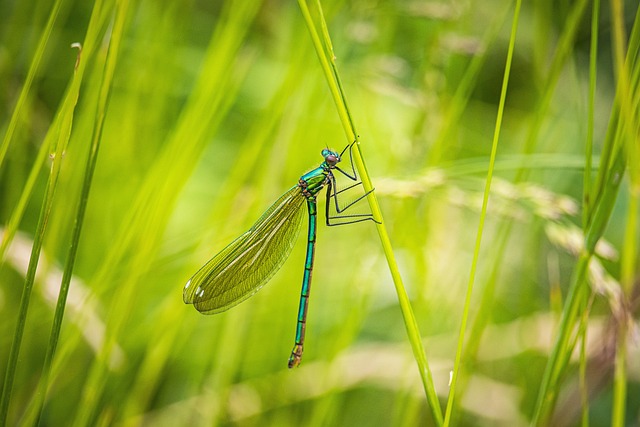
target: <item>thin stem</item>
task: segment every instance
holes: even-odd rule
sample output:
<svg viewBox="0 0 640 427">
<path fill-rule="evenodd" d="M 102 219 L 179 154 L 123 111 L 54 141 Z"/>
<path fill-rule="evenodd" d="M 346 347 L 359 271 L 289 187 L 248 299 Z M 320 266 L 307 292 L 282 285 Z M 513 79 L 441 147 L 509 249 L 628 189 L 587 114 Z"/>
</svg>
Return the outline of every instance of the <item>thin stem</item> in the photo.
<svg viewBox="0 0 640 427">
<path fill-rule="evenodd" d="M 55 150 L 53 154 L 53 159 L 36 229 L 24 286 L 22 293 L 18 318 L 8 359 L 0 406 L 0 425 L 5 425 L 12 393 L 12 389 L 18 362 L 32 291 L 45 233 L 52 208 L 63 158 L 63 154 L 69 139 L 71 128 L 71 121 L 67 111 L 63 110 L 63 114 L 59 115 L 52 126 L 52 131 L 55 136 Z"/>
<path fill-rule="evenodd" d="M 636 141 L 631 132 L 635 128 L 632 116 L 631 98 L 629 90 L 628 71 L 627 63 L 625 63 L 625 34 L 623 15 L 623 6 L 621 0 L 612 0 L 611 6 L 614 60 L 614 65 L 620 94 L 621 118 L 623 126 L 622 139 L 627 142 L 627 154 L 630 159 L 634 150 L 632 146 Z M 614 371 L 613 397 L 611 423 L 611 427 L 623 427 L 625 422 L 626 398 L 627 394 L 626 379 L 626 337 L 627 331 L 625 319 L 618 319 L 616 350 L 615 356 Z M 624 262 L 628 259 L 629 252 L 624 251 L 622 260 L 623 266 L 622 279 L 623 287 L 627 280 Z M 627 231 L 633 231 L 633 210 L 628 211 Z M 629 172 L 632 182 L 635 168 L 633 162 L 629 162 Z M 634 196 L 630 199 L 633 205 Z"/>
<path fill-rule="evenodd" d="M 381 243 L 390 271 L 393 280 L 407 332 L 418 367 L 427 399 L 434 419 L 437 425 L 442 425 L 442 414 L 425 353 L 420 332 L 407 295 L 392 248 L 391 244 L 373 188 L 360 148 L 354 122 L 349 111 L 342 85 L 340 81 L 332 45 L 319 0 L 316 1 L 324 42 L 321 41 L 305 0 L 297 0 L 308 28 L 322 68 L 326 78 L 348 141 L 356 141 L 353 158 L 357 170 L 363 185 L 364 191 L 368 193 L 367 199 L 374 218 Z"/>
<path fill-rule="evenodd" d="M 454 365 L 450 387 L 450 391 L 445 414 L 444 426 L 448 426 L 451 420 L 457 380 L 459 374 L 467 323 L 471 304 L 471 299 L 481 245 L 494 167 L 504 110 L 516 37 L 518 27 L 521 4 L 521 0 L 517 0 L 515 6 L 513 23 L 512 24 L 509 48 L 506 61 L 500 100 L 497 115 L 487 177 L 483 197 L 483 201 L 471 268 L 464 305 Z"/>
<path fill-rule="evenodd" d="M 586 305 L 582 312 L 580 327 L 578 332 L 578 336 L 580 340 L 579 369 L 579 385 L 581 405 L 581 427 L 589 427 L 589 395 L 586 370 L 587 366 L 587 351 L 588 329 L 589 314 L 596 294 L 592 292 Z"/>
<path fill-rule="evenodd" d="M 100 141 L 106 100 L 103 104 L 99 105 L 99 116 L 103 120 L 96 123 L 90 148 L 89 148 L 82 188 L 76 211 L 71 240 L 67 256 L 59 293 L 47 350 L 45 356 L 42 375 L 39 386 L 40 392 L 36 398 L 36 424 L 40 423 L 52 368 L 53 359 L 56 353 L 70 286 L 70 282 L 72 277 L 89 195 L 93 174 L 95 168 Z M 73 89 L 69 98 L 71 111 L 73 111 L 78 99 L 83 73 L 86 66 L 81 60 L 82 47 L 78 44 L 79 50 L 75 66 L 76 72 L 74 76 Z M 87 36 L 89 51 L 93 49 L 97 35 L 102 7 L 102 2 L 98 0 L 95 4 Z M 100 94 L 101 101 L 109 95 L 105 92 L 103 79 Z M 78 69 L 81 63 L 83 68 Z M 111 53 L 112 42 L 109 49 Z"/>
<path fill-rule="evenodd" d="M 599 16 L 600 0 L 594 0 L 592 7 L 592 15 L 591 38 L 590 49 L 589 82 L 588 118 L 585 157 L 585 168 L 583 178 L 583 229 L 587 226 L 592 203 L 592 187 L 591 185 L 593 142 L 595 107 L 595 93 L 596 87 L 597 65 L 598 32 Z"/>
</svg>

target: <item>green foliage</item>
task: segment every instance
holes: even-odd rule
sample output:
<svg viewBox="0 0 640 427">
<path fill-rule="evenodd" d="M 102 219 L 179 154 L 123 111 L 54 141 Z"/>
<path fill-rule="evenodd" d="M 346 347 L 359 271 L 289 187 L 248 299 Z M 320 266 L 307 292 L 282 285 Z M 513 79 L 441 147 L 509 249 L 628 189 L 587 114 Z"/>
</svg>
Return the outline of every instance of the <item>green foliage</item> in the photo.
<svg viewBox="0 0 640 427">
<path fill-rule="evenodd" d="M 523 2 L 492 0 L 488 2 L 322 1 L 322 13 L 317 1 L 216 1 L 38 0 L 30 2 L 0 1 L 0 41 L 0 236 L 0 378 L 3 388 L 0 425 L 50 425 L 438 425 L 440 412 L 450 425 L 622 425 L 640 422 L 638 323 L 640 155 L 638 150 L 640 20 L 635 2 L 568 2 Z M 197 268 L 246 228 L 303 173 L 319 164 L 321 148 L 343 149 L 355 133 L 361 142 L 355 158 L 366 186 L 375 187 L 372 208 L 384 231 L 369 223 L 319 229 L 305 355 L 301 367 L 288 371 L 305 247 L 300 241 L 287 263 L 261 292 L 225 313 L 204 317 L 182 302 L 182 286 Z M 314 22 L 318 38 L 309 37 Z"/>
</svg>

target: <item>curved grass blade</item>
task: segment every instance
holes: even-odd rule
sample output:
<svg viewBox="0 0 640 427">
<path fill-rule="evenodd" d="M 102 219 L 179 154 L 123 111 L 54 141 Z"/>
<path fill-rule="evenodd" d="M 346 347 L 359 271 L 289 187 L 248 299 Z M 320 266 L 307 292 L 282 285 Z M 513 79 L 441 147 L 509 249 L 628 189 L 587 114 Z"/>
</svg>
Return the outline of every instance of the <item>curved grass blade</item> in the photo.
<svg viewBox="0 0 640 427">
<path fill-rule="evenodd" d="M 258 220 L 250 229 L 231 243 L 198 270 L 188 282 L 183 291 L 183 298 L 185 303 L 193 304 L 198 311 L 205 314 L 212 314 L 224 311 L 238 304 L 253 295 L 272 277 L 287 259 L 294 245 L 300 228 L 302 217 L 302 208 L 306 198 L 297 184 L 280 197 Z"/>
</svg>

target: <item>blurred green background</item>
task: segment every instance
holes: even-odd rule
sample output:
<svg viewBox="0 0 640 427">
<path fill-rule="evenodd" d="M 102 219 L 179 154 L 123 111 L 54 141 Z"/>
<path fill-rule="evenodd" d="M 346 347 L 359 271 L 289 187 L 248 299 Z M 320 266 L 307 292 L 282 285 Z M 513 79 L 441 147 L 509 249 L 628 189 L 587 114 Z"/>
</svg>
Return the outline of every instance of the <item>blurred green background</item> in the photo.
<svg viewBox="0 0 640 427">
<path fill-rule="evenodd" d="M 279 0 L 222 1 L 178 0 L 98 1 L 0 0 L 0 129 L 4 138 L 15 116 L 15 130 L 0 168 L 0 227 L 5 227 L 16 210 L 38 155 L 74 75 L 75 42 L 83 43 L 84 73 L 30 305 L 7 420 L 8 425 L 29 424 L 37 411 L 38 389 L 89 147 L 95 127 L 108 45 L 114 31 L 114 13 L 122 13 L 124 26 L 109 96 L 99 153 L 62 328 L 40 425 L 211 425 L 400 426 L 433 425 L 374 224 L 327 228 L 321 212 L 305 353 L 301 367 L 288 371 L 286 364 L 293 341 L 305 246 L 300 240 L 286 264 L 258 294 L 228 312 L 205 317 L 182 302 L 182 288 L 190 276 L 217 251 L 246 230 L 279 195 L 321 162 L 320 151 L 327 146 L 339 150 L 348 145 L 297 3 Z M 324 0 L 323 5 L 341 77 L 366 160 L 418 322 L 438 393 L 444 408 L 470 270 L 515 4 L 504 0 L 472 1 Z M 494 179 L 470 314 L 470 339 L 454 420 L 457 425 L 527 425 L 531 416 L 580 242 L 585 145 L 589 132 L 588 108 L 591 5 L 589 1 L 526 1 L 521 12 Z M 625 179 L 590 279 L 596 293 L 588 322 L 586 379 L 591 425 L 610 424 L 616 315 L 620 310 L 620 262 L 630 190 Z M 0 268 L 0 366 L 4 378 L 27 267 L 51 161 L 49 157 L 37 172 L 34 189 Z M 615 93 L 610 3 L 601 4 L 593 137 L 596 163 L 605 136 Z M 576 354 L 562 382 L 554 425 L 579 424 L 581 402 Z M 640 425 L 640 354 L 637 340 L 629 339 L 626 412 L 628 425 Z M 55 2 L 59 9 L 32 83 L 19 111 L 16 106 Z M 624 14 L 627 32 L 634 26 L 637 2 L 627 1 Z M 93 39 L 86 40 L 91 14 L 96 13 Z"/>
</svg>

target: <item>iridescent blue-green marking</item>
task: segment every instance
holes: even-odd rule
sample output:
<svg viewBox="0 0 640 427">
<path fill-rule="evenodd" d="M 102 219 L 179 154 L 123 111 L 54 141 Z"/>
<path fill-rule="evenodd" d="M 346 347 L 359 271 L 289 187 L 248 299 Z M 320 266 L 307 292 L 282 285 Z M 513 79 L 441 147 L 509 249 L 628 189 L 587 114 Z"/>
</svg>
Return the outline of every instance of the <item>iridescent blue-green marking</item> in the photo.
<svg viewBox="0 0 640 427">
<path fill-rule="evenodd" d="M 324 160 L 317 168 L 301 176 L 298 183 L 279 198 L 258 220 L 249 230 L 236 239 L 210 260 L 192 276 L 185 286 L 183 293 L 184 303 L 192 304 L 202 314 L 214 314 L 227 310 L 248 298 L 260 289 L 277 271 L 288 257 L 294 245 L 302 220 L 302 207 L 306 201 L 309 221 L 307 247 L 294 346 L 288 364 L 289 368 L 299 365 L 303 351 L 315 249 L 317 217 L 317 194 L 327 186 L 326 225 L 341 225 L 373 219 L 370 214 L 338 215 L 367 195 L 361 196 L 343 208 L 338 205 L 338 194 L 362 183 L 358 182 L 340 191 L 335 191 L 335 178 L 332 171 L 337 170 L 352 180 L 358 181 L 352 164 L 352 175 L 337 167 L 343 153 L 353 145 L 349 145 L 341 154 L 325 148 L 322 152 Z M 332 199 L 338 216 L 331 216 L 329 210 Z M 331 220 L 341 221 L 332 224 Z"/>
</svg>

